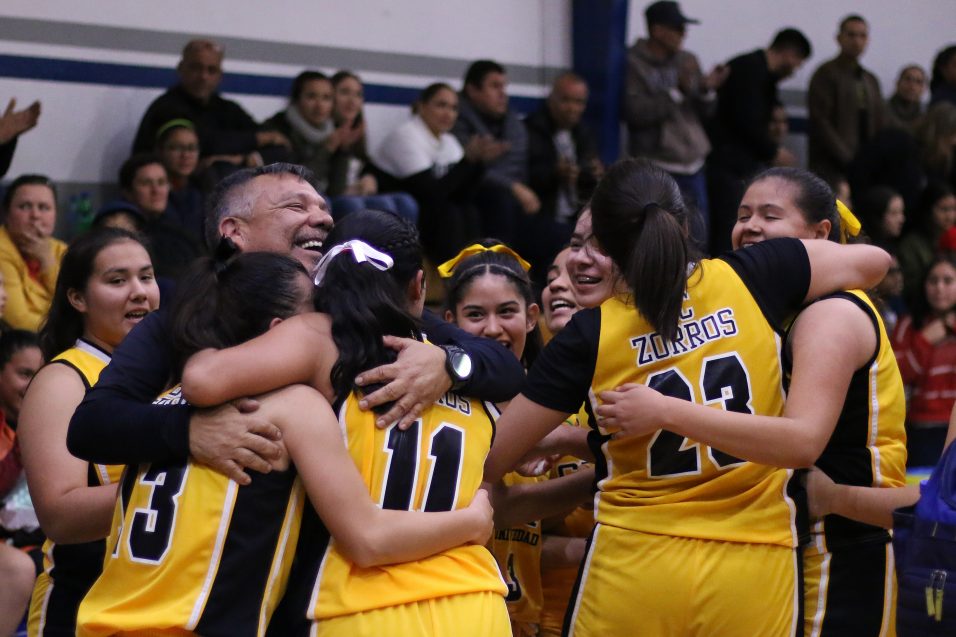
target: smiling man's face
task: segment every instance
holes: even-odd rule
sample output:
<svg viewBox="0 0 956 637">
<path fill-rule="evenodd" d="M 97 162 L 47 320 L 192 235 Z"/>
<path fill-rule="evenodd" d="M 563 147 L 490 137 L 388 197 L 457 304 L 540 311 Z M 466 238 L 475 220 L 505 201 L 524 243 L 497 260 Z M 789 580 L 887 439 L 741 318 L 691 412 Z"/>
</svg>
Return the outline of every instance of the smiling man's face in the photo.
<svg viewBox="0 0 956 637">
<path fill-rule="evenodd" d="M 327 203 L 308 182 L 288 173 L 260 175 L 245 185 L 240 197 L 247 198 L 251 211 L 246 217 L 226 217 L 219 226 L 222 234 L 231 238 L 242 251 L 270 251 L 289 255 L 298 260 L 311 272 L 321 256 L 322 246 L 333 224 Z"/>
</svg>

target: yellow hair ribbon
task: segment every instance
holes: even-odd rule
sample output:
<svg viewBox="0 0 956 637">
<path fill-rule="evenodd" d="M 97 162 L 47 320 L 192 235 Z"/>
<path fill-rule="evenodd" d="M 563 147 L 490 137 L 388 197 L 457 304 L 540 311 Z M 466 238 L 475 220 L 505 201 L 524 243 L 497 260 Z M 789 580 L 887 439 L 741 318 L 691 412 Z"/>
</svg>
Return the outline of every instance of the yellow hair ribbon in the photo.
<svg viewBox="0 0 956 637">
<path fill-rule="evenodd" d="M 518 262 L 525 271 L 530 271 L 531 265 L 512 249 L 504 244 L 498 244 L 490 247 L 486 247 L 476 243 L 469 246 L 463 249 L 454 257 L 438 266 L 437 271 L 441 278 L 450 278 L 454 273 L 455 269 L 460 262 L 470 257 L 483 252 L 490 251 L 511 256 L 518 261 Z"/>
<path fill-rule="evenodd" d="M 855 237 L 861 232 L 861 223 L 858 219 L 842 201 L 838 200 L 836 201 L 840 222 L 840 243 L 847 244 L 849 237 Z"/>
</svg>

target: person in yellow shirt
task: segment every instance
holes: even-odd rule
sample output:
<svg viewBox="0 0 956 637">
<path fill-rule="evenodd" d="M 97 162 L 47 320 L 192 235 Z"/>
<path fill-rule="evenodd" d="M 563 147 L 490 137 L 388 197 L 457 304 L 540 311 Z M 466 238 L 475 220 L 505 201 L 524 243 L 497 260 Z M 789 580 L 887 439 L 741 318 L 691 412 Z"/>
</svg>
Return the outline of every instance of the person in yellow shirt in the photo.
<svg viewBox="0 0 956 637">
<path fill-rule="evenodd" d="M 61 261 L 67 245 L 52 237 L 56 219 L 56 194 L 54 184 L 45 176 L 28 174 L 17 177 L 5 191 L 2 206 L 4 224 L 0 229 L 0 270 L 8 296 L 4 318 L 12 327 L 37 331 L 51 303 Z"/>
</svg>

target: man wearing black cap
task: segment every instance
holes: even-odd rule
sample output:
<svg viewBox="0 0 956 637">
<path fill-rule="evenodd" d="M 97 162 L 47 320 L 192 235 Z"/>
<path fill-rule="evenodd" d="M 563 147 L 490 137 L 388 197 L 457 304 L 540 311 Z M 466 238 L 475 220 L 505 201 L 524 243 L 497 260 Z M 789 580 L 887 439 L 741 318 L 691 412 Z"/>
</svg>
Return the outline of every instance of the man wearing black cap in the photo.
<svg viewBox="0 0 956 637">
<path fill-rule="evenodd" d="M 629 50 L 623 113 L 629 134 L 629 154 L 635 157 L 645 157 L 672 175 L 678 183 L 685 199 L 698 214 L 692 216 L 691 232 L 699 247 L 707 251 L 709 218 L 704 165 L 710 146 L 702 122 L 714 112 L 716 90 L 727 77 L 726 67 L 718 66 L 708 75 L 703 75 L 696 55 L 681 49 L 687 24 L 698 24 L 697 20 L 684 16 L 676 2 L 664 0 L 649 5 L 645 11 L 649 37 L 637 41 Z"/>
</svg>

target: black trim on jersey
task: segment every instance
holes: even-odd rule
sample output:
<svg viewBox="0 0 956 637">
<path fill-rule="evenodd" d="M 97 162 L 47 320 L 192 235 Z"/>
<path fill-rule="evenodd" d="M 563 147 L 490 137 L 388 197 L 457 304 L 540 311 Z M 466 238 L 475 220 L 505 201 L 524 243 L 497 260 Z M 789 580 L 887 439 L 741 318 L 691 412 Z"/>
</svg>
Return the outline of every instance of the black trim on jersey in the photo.
<svg viewBox="0 0 956 637">
<path fill-rule="evenodd" d="M 58 359 L 50 361 L 49 365 L 57 364 L 61 364 L 75 371 L 80 378 L 84 386 L 84 391 L 90 391 L 91 386 L 82 370 L 69 360 L 61 359 Z"/>
<path fill-rule="evenodd" d="M 573 586 L 567 606 L 562 628 L 562 635 L 569 635 L 572 628 L 572 622 L 575 609 L 577 605 L 577 601 L 582 583 L 583 573 L 588 561 L 597 525 L 596 523 L 587 537 L 584 553 L 585 557 L 579 566 L 578 572 Z"/>
<path fill-rule="evenodd" d="M 574 413 L 586 402 L 596 368 L 601 325 L 601 308 L 579 310 L 567 325 L 553 338 L 539 355 L 528 374 L 522 393 L 528 399 L 544 407 L 569 414 Z"/>
<path fill-rule="evenodd" d="M 252 482 L 246 486 L 239 487 L 218 567 L 201 617 L 195 628 L 196 633 L 206 635 L 254 636 L 258 628 L 260 608 L 265 594 L 274 556 L 279 543 L 296 474 L 294 467 L 284 471 L 274 471 L 267 474 L 253 473 Z"/>
<path fill-rule="evenodd" d="M 770 326 L 780 334 L 784 333 L 790 320 L 803 303 L 809 290 L 811 273 L 806 248 L 799 239 L 779 238 L 765 241 L 722 255 L 718 258 L 728 264 L 739 276 L 757 303 Z"/>
<path fill-rule="evenodd" d="M 849 634 L 858 637 L 880 637 L 883 617 L 889 610 L 884 607 L 887 563 L 886 542 L 865 544 L 831 553 L 824 615 L 820 637 L 844 637 Z"/>
<path fill-rule="evenodd" d="M 502 412 L 495 403 L 488 401 L 477 401 L 480 402 L 487 417 L 491 425 L 492 430 L 491 435 L 490 445 L 493 445 L 496 434 L 496 423 L 497 419 L 501 414 Z M 473 402 L 478 400 L 474 399 Z"/>
<path fill-rule="evenodd" d="M 300 533 L 286 591 L 273 614 L 266 633 L 266 637 L 306 637 L 310 634 L 312 622 L 306 618 L 322 560 L 328 549 L 331 537 L 320 517 L 306 497 Z"/>
</svg>

